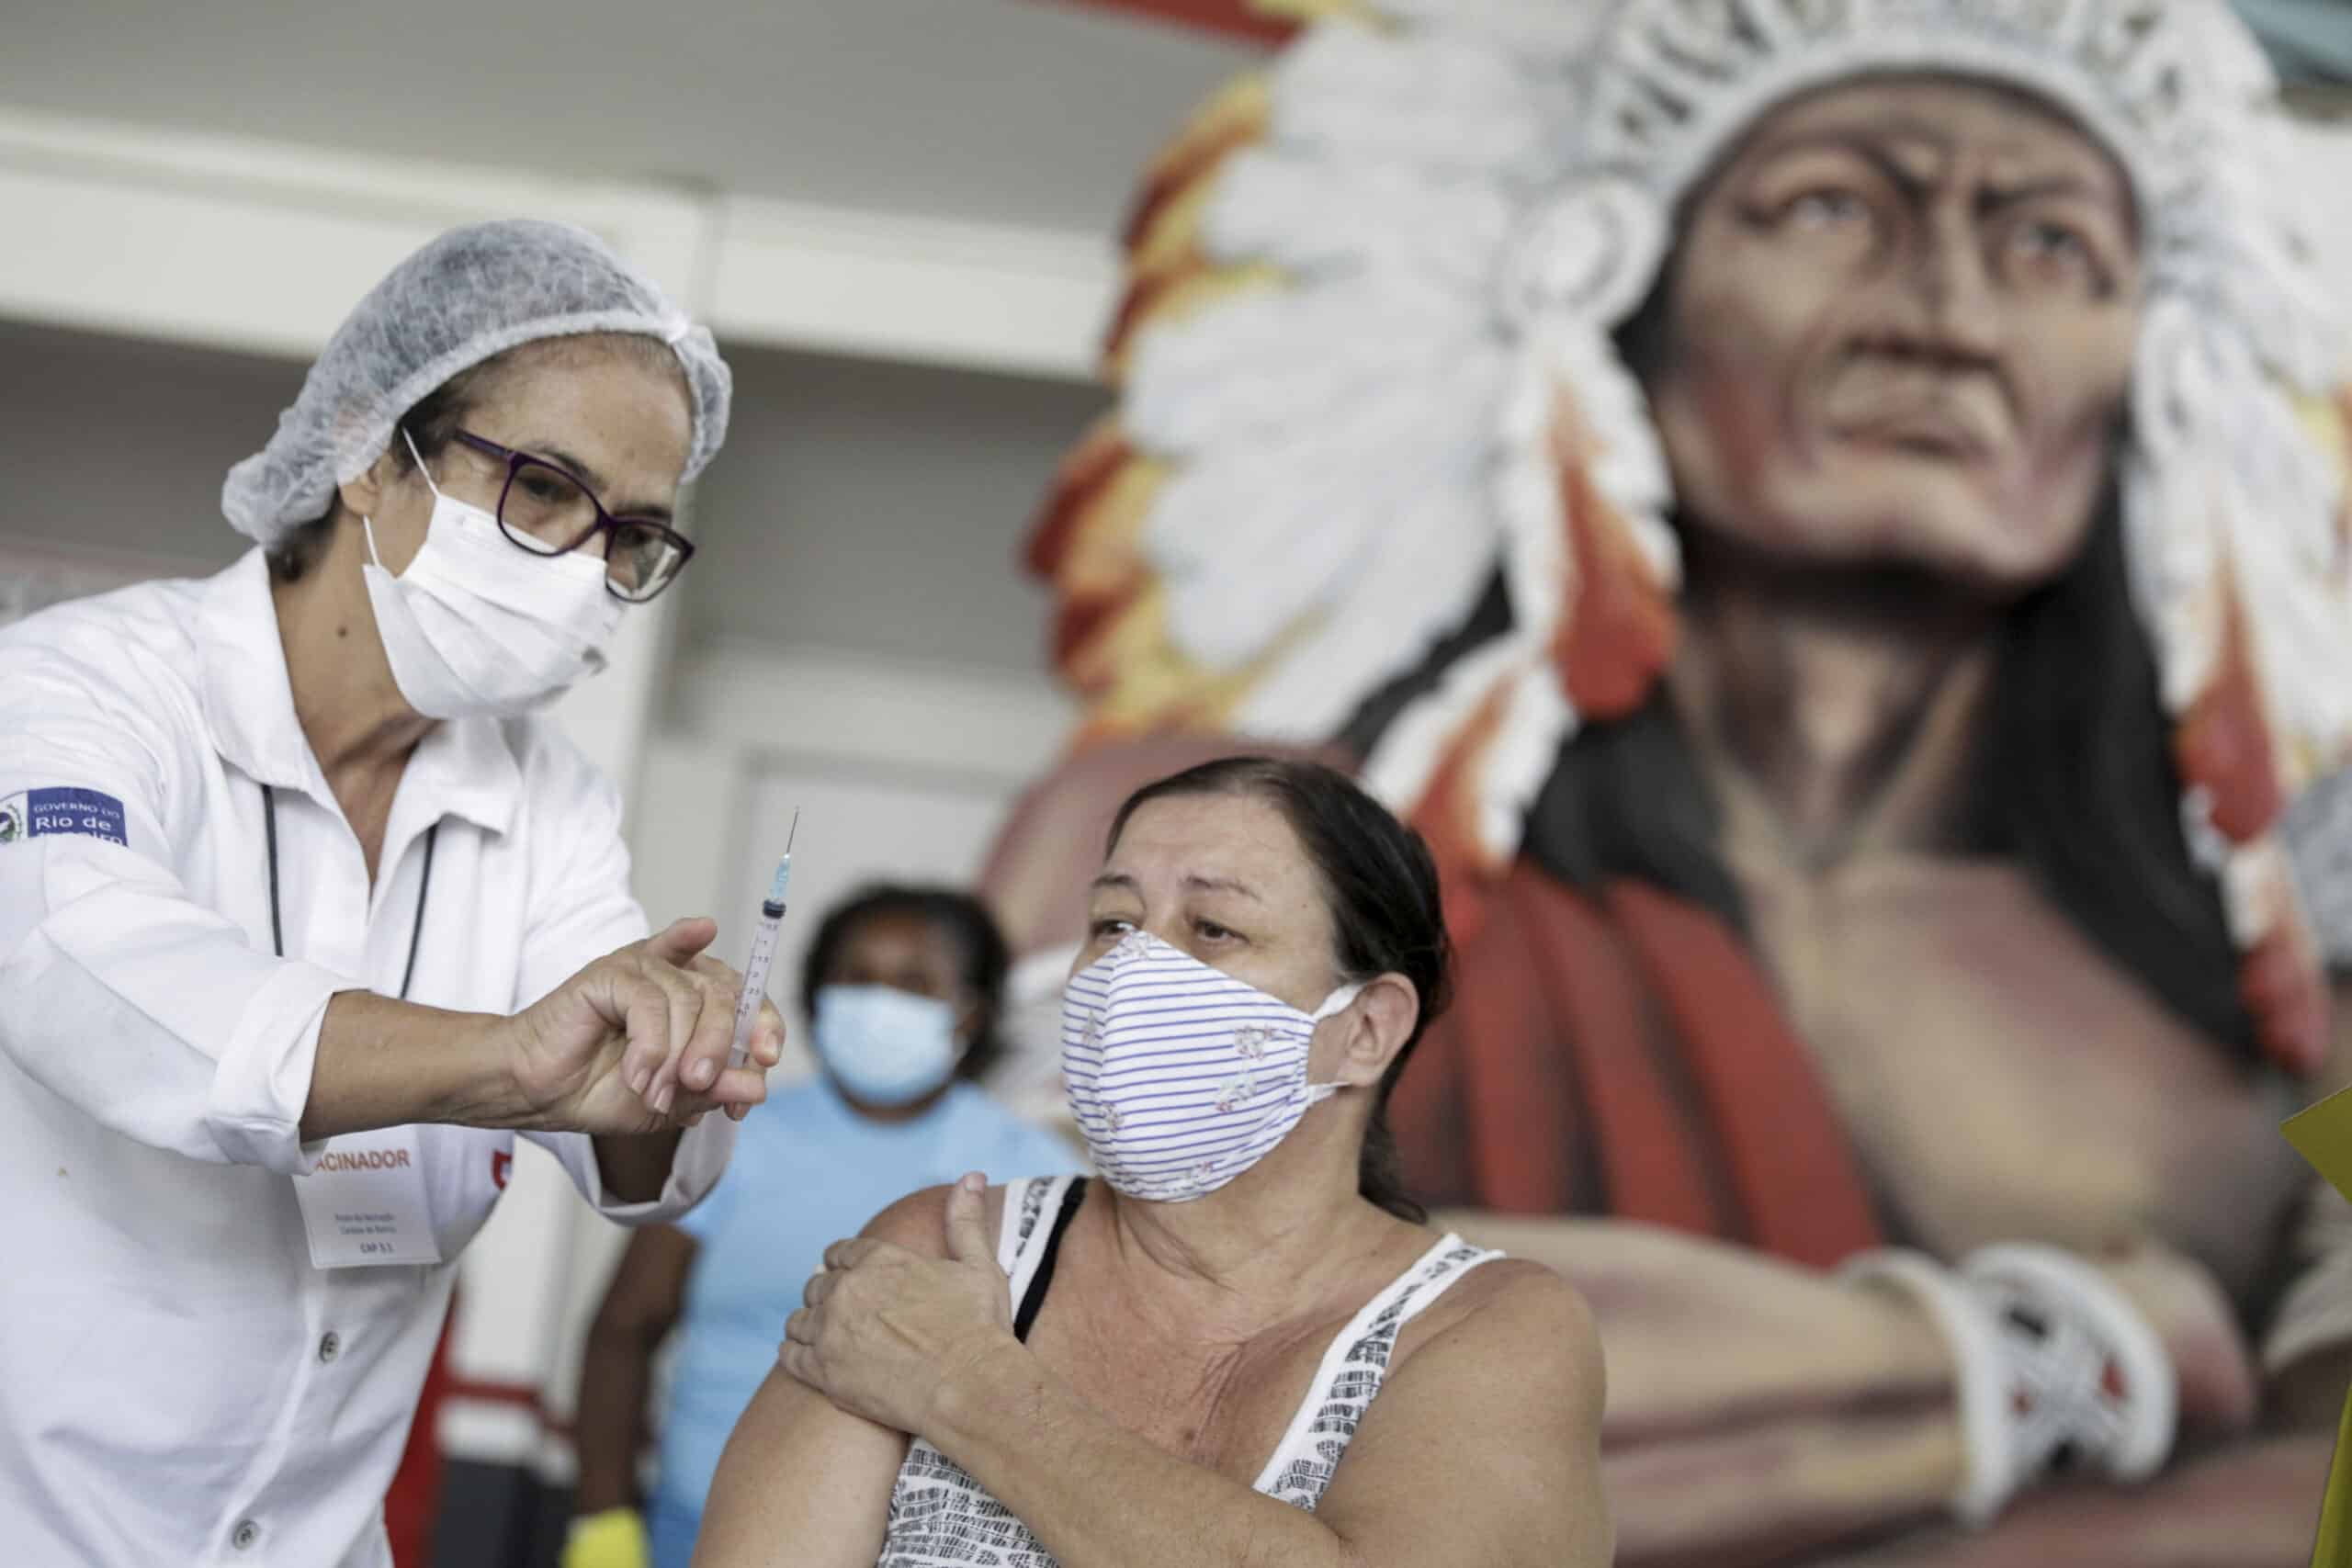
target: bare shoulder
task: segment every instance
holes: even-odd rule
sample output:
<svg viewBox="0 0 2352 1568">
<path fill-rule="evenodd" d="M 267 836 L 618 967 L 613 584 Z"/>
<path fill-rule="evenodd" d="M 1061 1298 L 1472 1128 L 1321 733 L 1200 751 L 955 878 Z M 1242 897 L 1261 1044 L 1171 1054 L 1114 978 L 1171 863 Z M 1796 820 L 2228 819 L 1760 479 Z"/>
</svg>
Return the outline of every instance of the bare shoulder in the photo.
<svg viewBox="0 0 2352 1568">
<path fill-rule="evenodd" d="M 945 1226 L 950 1185 L 943 1184 L 921 1189 L 891 1203 L 869 1221 L 860 1233 L 861 1236 L 886 1241 L 929 1258 L 946 1257 Z M 984 1196 L 983 1224 L 991 1241 L 1000 1235 L 1007 1189 L 991 1185 Z"/>
<path fill-rule="evenodd" d="M 1589 1385 L 1597 1396 L 1602 1376 L 1601 1346 L 1594 1313 L 1581 1293 L 1560 1274 L 1538 1262 L 1500 1257 L 1472 1269 L 1408 1327 L 1397 1347 L 1399 1365 L 1423 1355 L 1450 1362 L 1467 1358 L 1511 1366 L 1515 1374 L 1539 1380 L 1547 1386 Z"/>
<path fill-rule="evenodd" d="M 1531 1330 L 1599 1338 L 1591 1310 L 1582 1294 L 1562 1275 L 1539 1261 L 1503 1256 L 1488 1260 L 1465 1275 L 1423 1314 L 1438 1327 L 1477 1322 L 1484 1332 L 1505 1333 Z"/>
<path fill-rule="evenodd" d="M 1400 1562 L 1456 1562 L 1463 1517 L 1478 1520 L 1479 1561 L 1499 1564 L 1599 1564 L 1611 1562 L 1611 1529 L 1601 1481 L 1600 1436 L 1607 1389 L 1592 1314 L 1579 1293 L 1562 1276 L 1524 1259 L 1493 1258 L 1471 1269 L 1418 1315 L 1400 1337 L 1391 1375 L 1367 1408 L 1316 1514 L 1346 1541 L 1382 1541 Z M 1406 1340 L 1421 1335 L 1408 1357 Z"/>
</svg>

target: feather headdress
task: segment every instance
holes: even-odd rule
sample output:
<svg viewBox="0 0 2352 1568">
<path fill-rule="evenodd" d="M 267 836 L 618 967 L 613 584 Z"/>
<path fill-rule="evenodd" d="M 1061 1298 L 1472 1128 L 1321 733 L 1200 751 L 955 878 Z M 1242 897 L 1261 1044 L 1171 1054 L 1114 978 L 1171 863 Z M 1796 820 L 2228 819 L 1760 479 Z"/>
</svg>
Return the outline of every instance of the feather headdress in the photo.
<svg viewBox="0 0 2352 1568">
<path fill-rule="evenodd" d="M 1611 335 L 1649 292 L 1670 246 L 1675 205 L 1763 112 L 1802 92 L 1865 73 L 1919 69 L 2000 82 L 2052 101 L 2109 149 L 2130 179 L 2142 218 L 2145 298 L 2120 480 L 2133 601 L 2154 649 L 2193 852 L 2217 876 L 2263 1039 L 2283 1061 L 2312 1067 L 2319 972 L 2277 829 L 2287 800 L 2352 753 L 2352 519 L 2345 468 L 2352 412 L 2346 327 L 2288 201 L 2262 179 L 2284 128 L 2267 63 L 2221 0 L 1330 0 L 1272 68 L 1215 98 L 1152 167 L 1128 235 L 1129 287 L 1106 351 L 1121 404 L 1068 460 L 1031 554 L 1059 593 L 1056 660 L 1090 703 L 1083 739 L 1191 728 L 1319 742 L 1380 685 L 1417 667 L 1500 572 L 1511 630 L 1464 657 L 1385 730 L 1364 767 L 1368 786 L 1422 829 L 1454 874 L 1494 874 L 1518 852 L 1526 810 L 1570 733 L 1639 705 L 1672 653 L 1678 568 L 1668 473 L 1643 397 Z"/>
</svg>

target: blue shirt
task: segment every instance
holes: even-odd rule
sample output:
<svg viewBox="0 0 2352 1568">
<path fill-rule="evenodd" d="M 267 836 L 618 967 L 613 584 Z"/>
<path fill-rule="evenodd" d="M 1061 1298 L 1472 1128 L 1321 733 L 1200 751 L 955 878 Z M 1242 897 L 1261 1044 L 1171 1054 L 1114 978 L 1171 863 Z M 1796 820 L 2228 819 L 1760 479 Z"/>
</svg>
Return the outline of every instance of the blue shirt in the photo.
<svg viewBox="0 0 2352 1568">
<path fill-rule="evenodd" d="M 1070 1148 L 1051 1134 L 1022 1121 L 971 1083 L 960 1079 L 920 1119 L 888 1125 L 857 1115 L 822 1076 L 784 1089 L 745 1117 L 729 1172 L 706 1201 L 673 1224 L 699 1244 L 684 1292 L 668 1413 L 661 1436 L 656 1502 L 698 1517 L 731 1429 L 776 1361 L 786 1316 L 801 1303 L 803 1289 L 831 1242 L 856 1235 L 876 1213 L 912 1191 L 983 1170 L 992 1183 L 1082 1169 Z"/>
</svg>

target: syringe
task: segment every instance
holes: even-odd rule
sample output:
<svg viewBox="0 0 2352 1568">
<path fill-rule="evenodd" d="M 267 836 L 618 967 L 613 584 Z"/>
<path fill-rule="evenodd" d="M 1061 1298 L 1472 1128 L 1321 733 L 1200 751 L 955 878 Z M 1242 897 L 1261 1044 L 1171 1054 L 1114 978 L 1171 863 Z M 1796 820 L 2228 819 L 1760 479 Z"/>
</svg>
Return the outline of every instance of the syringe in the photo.
<svg viewBox="0 0 2352 1568">
<path fill-rule="evenodd" d="M 762 904 L 761 916 L 744 973 L 729 1061 L 731 1066 L 743 1066 L 748 1059 L 750 1039 L 765 991 L 781 923 L 786 908 L 786 896 L 791 868 L 791 848 L 796 838 L 798 813 L 796 809 L 784 854 L 775 872 L 768 897 Z"/>
</svg>

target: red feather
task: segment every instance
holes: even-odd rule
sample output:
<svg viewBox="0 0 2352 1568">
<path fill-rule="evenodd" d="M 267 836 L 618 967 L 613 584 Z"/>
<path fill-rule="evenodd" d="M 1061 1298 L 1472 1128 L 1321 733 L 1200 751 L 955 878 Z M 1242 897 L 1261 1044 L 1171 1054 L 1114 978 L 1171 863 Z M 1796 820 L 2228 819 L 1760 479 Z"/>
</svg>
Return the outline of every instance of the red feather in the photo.
<svg viewBox="0 0 2352 1568">
<path fill-rule="evenodd" d="M 1083 5 L 1104 10 L 1124 10 L 1201 29 L 1272 44 L 1286 40 L 1296 31 L 1296 24 L 1264 16 L 1248 0 L 1061 0 L 1065 4 Z"/>
</svg>

